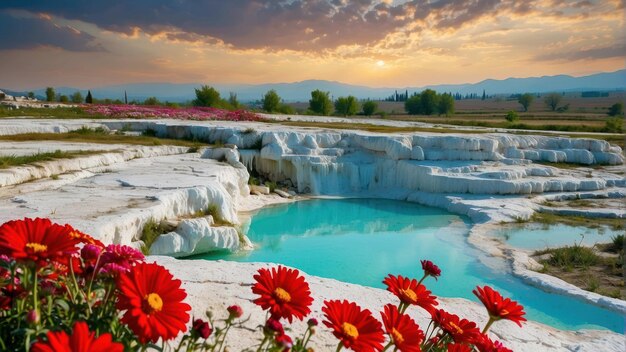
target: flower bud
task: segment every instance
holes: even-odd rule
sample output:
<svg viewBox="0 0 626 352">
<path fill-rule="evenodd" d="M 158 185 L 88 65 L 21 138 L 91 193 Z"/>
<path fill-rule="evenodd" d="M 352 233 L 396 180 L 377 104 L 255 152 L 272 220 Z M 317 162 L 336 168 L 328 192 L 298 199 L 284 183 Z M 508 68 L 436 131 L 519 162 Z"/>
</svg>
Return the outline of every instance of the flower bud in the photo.
<svg viewBox="0 0 626 352">
<path fill-rule="evenodd" d="M 276 333 L 280 335 L 284 334 L 284 329 L 280 321 L 273 318 L 269 318 L 267 321 L 265 326 L 267 331 L 270 333 Z"/>
<path fill-rule="evenodd" d="M 227 309 L 230 315 L 229 319 L 236 318 L 240 318 L 243 314 L 243 309 L 238 305 L 231 305 L 233 306 L 229 306 Z"/>
<path fill-rule="evenodd" d="M 26 320 L 29 324 L 38 324 L 40 321 L 40 315 L 38 311 L 34 309 L 32 310 L 31 310 L 27 313 Z"/>
<path fill-rule="evenodd" d="M 288 336 L 284 334 L 281 334 L 275 337 L 275 343 L 279 346 L 284 348 L 289 349 L 293 347 L 293 343 L 292 339 Z"/>
<path fill-rule="evenodd" d="M 212 331 L 212 330 L 208 323 L 200 319 L 196 319 L 193 321 L 192 328 L 193 332 L 194 332 L 200 337 L 204 339 L 206 339 L 211 335 Z"/>
</svg>

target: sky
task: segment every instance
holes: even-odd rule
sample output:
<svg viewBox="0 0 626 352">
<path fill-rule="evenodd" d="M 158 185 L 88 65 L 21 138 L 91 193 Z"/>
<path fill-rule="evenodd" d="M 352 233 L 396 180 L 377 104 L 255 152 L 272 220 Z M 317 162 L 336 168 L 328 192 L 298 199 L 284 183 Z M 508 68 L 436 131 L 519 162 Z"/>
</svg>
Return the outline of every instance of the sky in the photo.
<svg viewBox="0 0 626 352">
<path fill-rule="evenodd" d="M 292 82 L 310 79 L 330 80 L 374 87 L 398 87 L 477 82 L 488 78 L 497 79 L 563 74 L 578 76 L 623 69 L 625 65 L 626 35 L 624 28 L 625 0 L 594 1 L 590 0 L 481 0 L 461 1 L 439 0 L 388 1 L 358 0 L 214 0 L 203 1 L 181 0 L 59 0 L 1 0 L 0 8 L 0 87 L 25 90 L 51 86 L 66 86 L 87 89 L 113 84 L 156 82 L 218 84 L 250 84 Z"/>
</svg>

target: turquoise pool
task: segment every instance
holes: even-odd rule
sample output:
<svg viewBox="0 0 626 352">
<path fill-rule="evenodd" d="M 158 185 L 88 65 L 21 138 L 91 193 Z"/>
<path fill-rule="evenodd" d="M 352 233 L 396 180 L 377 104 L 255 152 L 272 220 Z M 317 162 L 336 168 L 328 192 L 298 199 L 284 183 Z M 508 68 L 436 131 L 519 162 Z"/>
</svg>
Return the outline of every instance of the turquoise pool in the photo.
<svg viewBox="0 0 626 352">
<path fill-rule="evenodd" d="M 625 324 L 623 316 L 572 298 L 548 293 L 526 285 L 507 273 L 504 267 L 487 266 L 480 262 L 478 251 L 467 243 L 466 236 L 471 225 L 468 219 L 437 209 L 399 201 L 373 199 L 305 200 L 304 201 L 263 209 L 252 218 L 248 235 L 257 247 L 254 251 L 235 253 L 215 253 L 194 257 L 212 260 L 222 259 L 246 262 L 275 262 L 298 268 L 310 274 L 368 286 L 383 288 L 382 279 L 389 273 L 418 278 L 422 276 L 420 259 L 429 259 L 441 267 L 442 275 L 438 281 L 427 279 L 426 284 L 437 296 L 462 297 L 477 301 L 471 291 L 478 285 L 489 285 L 525 305 L 528 318 L 562 329 L 600 328 L 623 333 Z"/>
</svg>

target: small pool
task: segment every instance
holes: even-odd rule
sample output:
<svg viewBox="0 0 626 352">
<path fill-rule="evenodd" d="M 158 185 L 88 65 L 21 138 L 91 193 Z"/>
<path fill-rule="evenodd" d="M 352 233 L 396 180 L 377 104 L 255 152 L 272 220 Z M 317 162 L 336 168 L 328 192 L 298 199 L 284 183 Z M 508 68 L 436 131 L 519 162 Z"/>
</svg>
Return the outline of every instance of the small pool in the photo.
<svg viewBox="0 0 626 352">
<path fill-rule="evenodd" d="M 529 250 L 538 250 L 566 246 L 571 246 L 575 244 L 590 246 L 600 243 L 608 243 L 612 242 L 612 237 L 623 234 L 623 230 L 619 231 L 612 230 L 607 227 L 590 228 L 560 224 L 529 224 L 522 226 L 518 226 L 514 225 L 505 227 L 491 235 L 502 240 L 512 247 Z"/>
<path fill-rule="evenodd" d="M 471 291 L 478 285 L 489 285 L 526 306 L 527 318 L 559 328 L 572 330 L 586 328 L 609 329 L 620 333 L 624 332 L 624 318 L 620 315 L 573 298 L 547 293 L 525 284 L 508 274 L 504 266 L 494 269 L 480 263 L 478 251 L 467 243 L 466 237 L 471 225 L 468 219 L 437 209 L 406 202 L 376 199 L 305 200 L 304 201 L 262 209 L 252 218 L 248 235 L 257 247 L 254 251 L 235 253 L 214 253 L 194 257 L 212 260 L 222 259 L 245 262 L 267 262 L 280 263 L 301 269 L 309 274 L 369 286 L 383 288 L 382 280 L 389 273 L 418 278 L 422 275 L 420 259 L 429 259 L 441 267 L 442 275 L 437 282 L 431 279 L 426 281 L 427 287 L 439 296 L 462 297 L 478 301 Z"/>
</svg>

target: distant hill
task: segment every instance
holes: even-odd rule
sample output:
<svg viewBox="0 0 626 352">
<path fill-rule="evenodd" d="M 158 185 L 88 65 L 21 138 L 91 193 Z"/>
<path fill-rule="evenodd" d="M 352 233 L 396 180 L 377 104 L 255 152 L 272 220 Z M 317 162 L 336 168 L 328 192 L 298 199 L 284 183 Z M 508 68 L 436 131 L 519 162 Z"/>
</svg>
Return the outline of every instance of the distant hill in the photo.
<svg viewBox="0 0 626 352">
<path fill-rule="evenodd" d="M 276 83 L 252 85 L 224 85 L 205 83 L 213 86 L 221 92 L 223 97 L 228 97 L 228 92 L 235 92 L 241 102 L 259 100 L 268 90 L 273 89 L 286 101 L 308 101 L 312 90 L 319 89 L 323 91 L 329 91 L 333 97 L 353 95 L 361 99 L 380 99 L 392 95 L 396 90 L 400 93 L 408 90 L 410 94 L 429 88 L 441 92 L 482 95 L 483 89 L 488 95 L 499 94 L 512 94 L 528 92 L 537 93 L 599 90 L 603 91 L 620 90 L 626 89 L 626 69 L 614 72 L 602 73 L 580 77 L 575 77 L 564 75 L 523 78 L 509 78 L 502 80 L 488 79 L 477 83 L 432 85 L 420 87 L 396 87 L 376 88 L 364 86 L 345 84 L 340 82 L 321 80 L 308 80 L 290 83 Z M 203 83 L 187 83 L 183 84 L 167 83 L 135 83 L 129 84 L 114 85 L 91 89 L 93 96 L 99 98 L 124 99 L 124 92 L 127 92 L 129 100 L 142 100 L 153 95 L 162 101 L 181 102 L 192 100 L 195 96 L 194 89 L 200 87 Z M 85 95 L 86 90 L 67 87 L 55 87 L 57 93 L 69 95 L 79 90 Z M 45 96 L 45 88 L 33 90 L 37 96 Z M 10 94 L 11 90 L 0 89 Z"/>
</svg>

